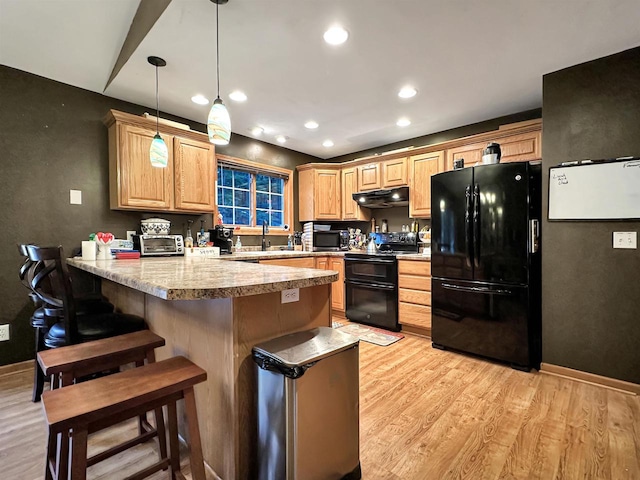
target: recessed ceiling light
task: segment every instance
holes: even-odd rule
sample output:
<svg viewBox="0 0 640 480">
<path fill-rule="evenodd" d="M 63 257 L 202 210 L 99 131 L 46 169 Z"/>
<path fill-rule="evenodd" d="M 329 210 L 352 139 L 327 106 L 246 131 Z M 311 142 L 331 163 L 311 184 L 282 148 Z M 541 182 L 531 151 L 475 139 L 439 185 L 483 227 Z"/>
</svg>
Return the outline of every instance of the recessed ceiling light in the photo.
<svg viewBox="0 0 640 480">
<path fill-rule="evenodd" d="M 191 97 L 192 102 L 193 102 L 200 105 L 205 105 L 209 103 L 209 101 L 207 98 L 200 94 Z"/>
<path fill-rule="evenodd" d="M 330 28 L 324 33 L 323 37 L 326 42 L 332 45 L 339 45 L 343 43 L 348 39 L 349 33 L 343 28 L 339 26 L 335 26 Z"/>
<path fill-rule="evenodd" d="M 308 121 L 303 125 L 308 129 L 315 129 L 319 127 L 319 124 L 316 122 L 312 120 Z"/>
<path fill-rule="evenodd" d="M 405 127 L 411 124 L 411 121 L 407 118 L 400 118 L 396 123 L 397 126 L 401 127 Z"/>
<path fill-rule="evenodd" d="M 234 101 L 243 102 L 247 100 L 247 97 L 245 93 L 241 91 L 235 91 L 230 94 L 229 93 L 229 98 Z"/>
<path fill-rule="evenodd" d="M 322 145 L 325 147 L 330 147 L 334 146 L 334 142 L 333 141 L 328 139 L 329 140 L 325 140 Z"/>
<path fill-rule="evenodd" d="M 251 130 L 251 133 L 255 136 L 260 136 L 264 131 L 265 130 L 261 127 L 257 126 Z"/>
<path fill-rule="evenodd" d="M 280 143 L 285 143 L 287 141 L 287 137 L 282 135 L 278 135 L 276 138 L 276 140 Z"/>
<path fill-rule="evenodd" d="M 416 95 L 417 91 L 414 87 L 410 86 L 403 86 L 398 93 L 399 98 L 410 98 Z"/>
</svg>

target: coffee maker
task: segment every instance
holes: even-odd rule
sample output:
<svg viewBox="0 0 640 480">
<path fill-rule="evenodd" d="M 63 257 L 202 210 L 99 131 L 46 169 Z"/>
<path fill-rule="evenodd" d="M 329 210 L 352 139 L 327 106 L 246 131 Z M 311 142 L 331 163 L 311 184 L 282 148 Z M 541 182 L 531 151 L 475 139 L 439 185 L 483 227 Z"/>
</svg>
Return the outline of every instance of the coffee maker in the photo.
<svg viewBox="0 0 640 480">
<path fill-rule="evenodd" d="M 214 229 L 209 230 L 210 237 L 210 241 L 213 242 L 213 245 L 220 248 L 220 254 L 231 254 L 232 252 L 233 240 L 232 242 L 233 234 L 233 228 L 225 227 L 221 225 L 216 225 Z"/>
</svg>

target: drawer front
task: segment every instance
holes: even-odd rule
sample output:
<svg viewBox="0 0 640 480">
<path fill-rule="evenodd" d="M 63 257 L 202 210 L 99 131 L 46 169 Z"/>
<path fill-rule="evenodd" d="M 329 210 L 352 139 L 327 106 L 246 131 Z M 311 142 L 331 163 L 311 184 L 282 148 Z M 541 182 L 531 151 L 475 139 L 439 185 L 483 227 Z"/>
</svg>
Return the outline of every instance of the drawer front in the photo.
<svg viewBox="0 0 640 480">
<path fill-rule="evenodd" d="M 401 274 L 398 277 L 398 286 L 401 288 L 406 288 L 416 290 L 431 291 L 431 277 L 427 276 L 421 276 Z"/>
<path fill-rule="evenodd" d="M 429 261 L 409 260 L 398 260 L 398 273 L 403 274 L 431 276 L 431 264 Z"/>
<path fill-rule="evenodd" d="M 274 259 L 259 260 L 259 264 L 264 264 L 295 267 L 300 268 L 316 268 L 315 258 L 311 257 L 305 257 L 301 258 Z"/>
<path fill-rule="evenodd" d="M 427 306 L 431 306 L 431 292 L 427 291 L 419 290 L 415 290 L 403 288 L 399 288 L 399 301 L 404 302 Z"/>
<path fill-rule="evenodd" d="M 402 302 L 399 302 L 399 323 L 403 324 L 425 328 L 431 328 L 431 307 Z"/>
</svg>

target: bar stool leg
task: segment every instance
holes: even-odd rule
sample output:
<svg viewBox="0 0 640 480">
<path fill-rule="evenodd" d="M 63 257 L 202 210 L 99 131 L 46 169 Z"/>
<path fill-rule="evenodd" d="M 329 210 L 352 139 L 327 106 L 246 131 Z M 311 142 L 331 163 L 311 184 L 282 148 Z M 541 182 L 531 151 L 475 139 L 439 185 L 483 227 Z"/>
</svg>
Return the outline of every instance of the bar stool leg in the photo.
<svg viewBox="0 0 640 480">
<path fill-rule="evenodd" d="M 45 380 L 45 376 L 36 358 L 34 372 L 34 387 L 32 397 L 32 402 L 38 402 L 41 400 L 41 396 L 43 392 Z M 36 327 L 35 330 L 35 345 L 36 353 L 44 349 L 43 336 L 42 328 Z"/>
<path fill-rule="evenodd" d="M 55 478 L 58 480 L 67 479 L 69 471 L 69 455 L 70 431 L 65 430 L 56 435 L 57 440 L 57 457 Z"/>
<path fill-rule="evenodd" d="M 193 387 L 188 387 L 184 392 L 185 410 L 188 424 L 190 441 L 190 460 L 192 476 L 193 480 L 206 480 L 204 466 L 202 449 L 199 428 L 194 392 Z"/>
<path fill-rule="evenodd" d="M 169 443 L 169 459 L 171 470 L 171 479 L 176 480 L 176 473 L 180 472 L 179 444 L 178 439 L 177 414 L 176 404 L 175 400 L 167 404 L 168 415 Z"/>
<path fill-rule="evenodd" d="M 73 430 L 71 437 L 71 450 L 72 454 L 71 465 L 71 473 L 70 480 L 86 480 L 87 460 L 87 448 L 88 432 L 86 427 L 82 428 L 78 428 Z"/>
<path fill-rule="evenodd" d="M 158 407 L 160 408 L 155 409 L 155 421 L 160 455 L 160 459 L 164 459 L 167 458 L 167 444 L 165 426 L 163 411 L 162 407 Z"/>
<path fill-rule="evenodd" d="M 56 458 L 57 452 L 57 441 L 56 443 L 57 434 L 53 433 L 50 428 L 48 429 L 47 450 L 46 457 L 46 461 L 45 480 L 53 480 L 53 476 L 51 470 L 52 464 L 55 468 L 57 464 Z"/>
</svg>

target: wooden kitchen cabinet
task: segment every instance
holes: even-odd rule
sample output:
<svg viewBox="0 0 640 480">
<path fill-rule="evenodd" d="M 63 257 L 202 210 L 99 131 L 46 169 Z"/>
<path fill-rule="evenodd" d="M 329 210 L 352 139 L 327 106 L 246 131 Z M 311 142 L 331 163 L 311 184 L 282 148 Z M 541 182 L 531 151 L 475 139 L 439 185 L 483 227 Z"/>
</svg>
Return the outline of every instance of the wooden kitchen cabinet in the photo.
<svg viewBox="0 0 640 480">
<path fill-rule="evenodd" d="M 339 275 L 338 280 L 337 280 L 331 284 L 331 299 L 333 313 L 344 316 L 345 306 L 344 264 L 344 259 L 341 257 L 315 257 L 315 268 L 325 270 L 337 271 Z"/>
<path fill-rule="evenodd" d="M 342 220 L 351 220 L 368 221 L 371 216 L 370 209 L 360 207 L 356 201 L 354 201 L 352 195 L 358 192 L 357 177 L 357 170 L 355 167 L 343 168 L 341 172 L 342 210 Z"/>
<path fill-rule="evenodd" d="M 164 125 L 160 125 L 160 133 L 168 148 L 169 156 L 167 168 L 152 167 L 149 158 L 149 149 L 156 131 L 156 123 L 143 117 L 111 110 L 104 120 L 109 132 L 109 158 L 110 204 L 111 209 L 190 213 L 213 213 L 215 206 L 214 186 L 215 182 L 215 153 L 214 146 L 208 142 L 207 135 Z"/>
<path fill-rule="evenodd" d="M 381 165 L 379 161 L 358 166 L 358 180 L 358 191 L 363 191 L 374 190 L 382 188 Z"/>
<path fill-rule="evenodd" d="M 487 145 L 491 142 L 499 143 L 501 148 L 501 158 L 500 163 L 541 160 L 541 130 L 536 130 L 518 134 L 509 135 L 508 130 L 498 130 L 495 134 L 495 138 L 489 141 L 469 144 L 449 149 L 447 153 L 446 170 L 453 170 L 453 165 L 455 160 L 463 158 L 465 167 L 474 166 L 482 163 L 482 152 Z"/>
<path fill-rule="evenodd" d="M 429 261 L 413 260 L 405 260 L 399 259 L 398 264 L 399 322 L 404 330 L 425 335 L 431 337 L 431 265 Z"/>
<path fill-rule="evenodd" d="M 340 220 L 342 215 L 341 206 L 341 166 L 329 167 L 324 168 L 310 167 L 308 165 L 298 166 L 299 194 L 299 221 L 328 220 Z"/>
<path fill-rule="evenodd" d="M 409 216 L 412 218 L 431 218 L 431 176 L 444 170 L 444 151 L 436 151 L 412 156 L 409 157 L 409 166 L 410 170 L 409 183 Z"/>
<path fill-rule="evenodd" d="M 260 264 L 274 265 L 294 267 L 301 268 L 317 268 L 313 257 L 301 257 L 297 258 L 292 258 L 270 259 L 259 260 Z"/>
<path fill-rule="evenodd" d="M 382 188 L 390 188 L 400 186 L 407 186 L 407 158 L 403 157 L 382 162 Z"/>
</svg>

